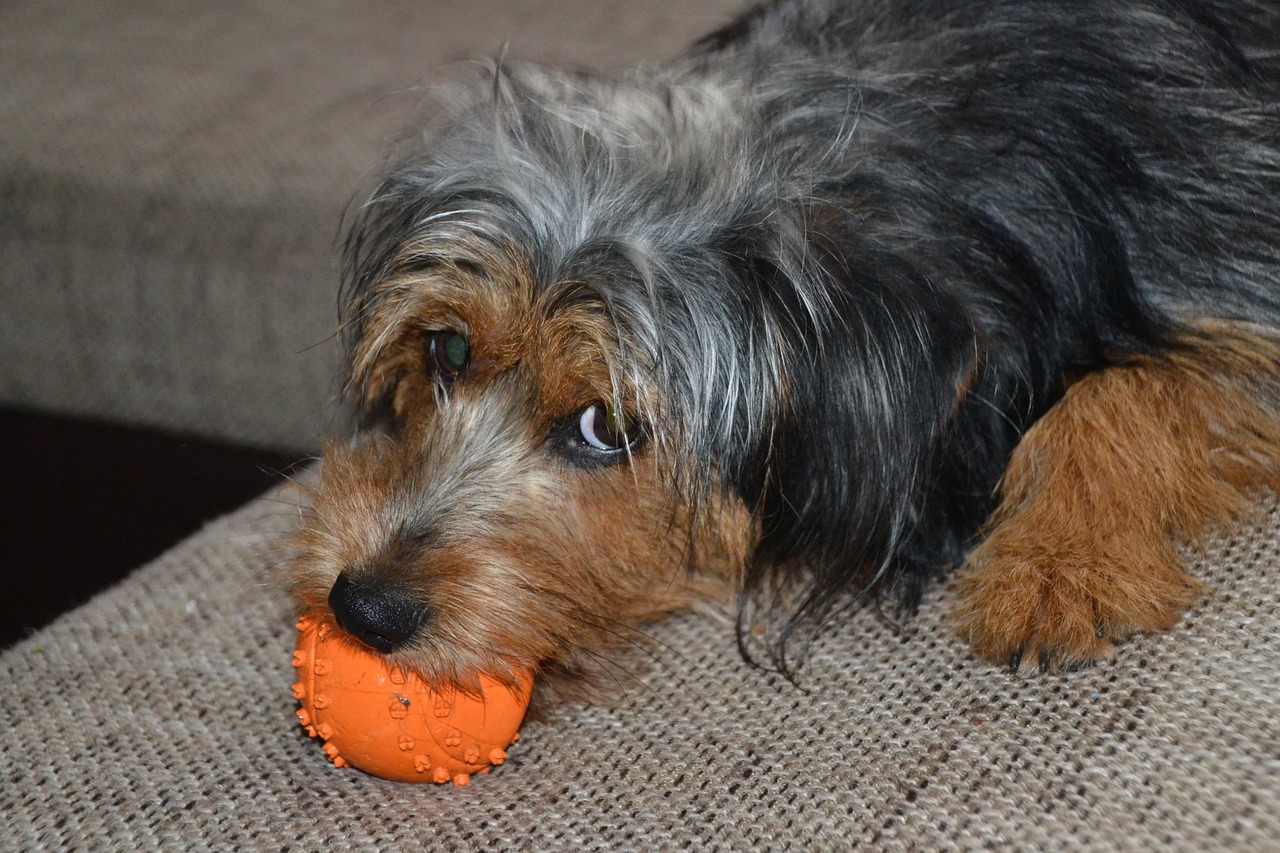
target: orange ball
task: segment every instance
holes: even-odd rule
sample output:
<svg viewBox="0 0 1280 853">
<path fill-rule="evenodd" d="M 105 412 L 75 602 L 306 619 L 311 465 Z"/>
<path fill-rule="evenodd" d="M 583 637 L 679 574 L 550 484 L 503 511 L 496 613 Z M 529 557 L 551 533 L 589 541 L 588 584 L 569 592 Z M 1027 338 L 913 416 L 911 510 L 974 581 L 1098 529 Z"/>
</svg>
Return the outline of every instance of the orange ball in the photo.
<svg viewBox="0 0 1280 853">
<path fill-rule="evenodd" d="M 350 765 L 376 776 L 402 781 L 468 784 L 473 773 L 486 772 L 506 759 L 506 748 L 515 741 L 529 701 L 532 683 L 532 673 L 518 672 L 520 687 L 516 691 L 481 673 L 481 696 L 475 697 L 450 688 L 435 691 L 417 675 L 389 665 L 385 659 L 350 639 L 329 619 L 305 614 L 297 624 L 299 635 L 293 662 L 300 678 L 292 690 L 302 707 L 296 714 L 309 735 L 324 739 L 324 751 L 338 767 Z"/>
</svg>

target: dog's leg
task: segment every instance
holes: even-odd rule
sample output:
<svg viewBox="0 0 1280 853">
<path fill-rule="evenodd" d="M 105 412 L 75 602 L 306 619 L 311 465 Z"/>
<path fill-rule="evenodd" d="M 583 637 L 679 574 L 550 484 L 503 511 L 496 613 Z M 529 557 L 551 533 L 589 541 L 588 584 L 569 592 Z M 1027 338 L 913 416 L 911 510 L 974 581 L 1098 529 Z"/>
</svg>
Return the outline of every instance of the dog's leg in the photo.
<svg viewBox="0 0 1280 853">
<path fill-rule="evenodd" d="M 980 655 L 1019 668 L 1056 669 L 1109 657 L 1113 643 L 1133 634 L 1168 629 L 1197 598 L 1203 585 L 1182 569 L 1176 545 L 1199 542 L 1208 527 L 1235 519 L 1252 505 L 1249 493 L 1261 487 L 1280 488 L 1280 336 L 1254 326 L 1216 322 L 1203 324 L 1171 352 L 1103 370 L 1080 380 L 1024 437 L 1014 453 L 1002 484 L 1001 503 L 990 522 L 987 538 L 972 553 L 959 578 L 959 631 Z"/>
</svg>

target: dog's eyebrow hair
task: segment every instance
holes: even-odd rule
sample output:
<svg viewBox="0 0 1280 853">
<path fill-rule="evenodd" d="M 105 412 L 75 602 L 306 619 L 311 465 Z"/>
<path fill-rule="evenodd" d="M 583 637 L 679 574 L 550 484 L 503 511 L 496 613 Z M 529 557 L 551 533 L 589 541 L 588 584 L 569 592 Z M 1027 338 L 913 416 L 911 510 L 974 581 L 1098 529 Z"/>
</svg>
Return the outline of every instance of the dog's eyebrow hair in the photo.
<svg viewBox="0 0 1280 853">
<path fill-rule="evenodd" d="M 431 251 L 407 252 L 396 262 L 393 276 L 425 276 L 439 273 L 443 271 L 454 272 L 478 281 L 488 283 L 494 278 L 483 262 L 461 254 L 447 256 Z"/>
</svg>

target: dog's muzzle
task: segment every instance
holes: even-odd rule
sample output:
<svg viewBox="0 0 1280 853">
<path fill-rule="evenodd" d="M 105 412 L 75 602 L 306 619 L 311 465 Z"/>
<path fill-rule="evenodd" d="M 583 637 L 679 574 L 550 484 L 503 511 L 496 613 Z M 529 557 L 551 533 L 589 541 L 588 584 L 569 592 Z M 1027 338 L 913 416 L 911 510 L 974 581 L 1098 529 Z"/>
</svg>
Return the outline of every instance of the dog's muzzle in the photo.
<svg viewBox="0 0 1280 853">
<path fill-rule="evenodd" d="M 427 606 L 414 600 L 395 585 L 376 578 L 362 578 L 355 581 L 344 571 L 337 578 L 328 597 L 328 603 L 340 627 L 356 639 L 376 650 L 385 653 L 391 652 L 408 642 L 428 620 L 430 612 Z"/>
</svg>

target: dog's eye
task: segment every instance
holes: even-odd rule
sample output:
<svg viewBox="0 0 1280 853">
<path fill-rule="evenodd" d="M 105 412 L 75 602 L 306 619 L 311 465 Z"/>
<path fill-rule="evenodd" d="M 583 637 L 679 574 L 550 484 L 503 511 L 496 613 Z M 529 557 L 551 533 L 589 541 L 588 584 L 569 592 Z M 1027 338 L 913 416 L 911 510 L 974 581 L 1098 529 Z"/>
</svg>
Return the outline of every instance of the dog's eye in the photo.
<svg viewBox="0 0 1280 853">
<path fill-rule="evenodd" d="M 639 436 L 639 431 L 634 417 L 610 404 L 597 403 L 590 406 L 581 412 L 578 421 L 578 429 L 582 441 L 587 445 L 599 451 L 612 453 L 620 451 L 635 443 Z"/>
<path fill-rule="evenodd" d="M 452 379 L 464 370 L 469 360 L 469 346 L 465 336 L 453 330 L 441 330 L 428 333 L 427 354 L 428 366 L 436 376 L 445 381 Z"/>
</svg>

